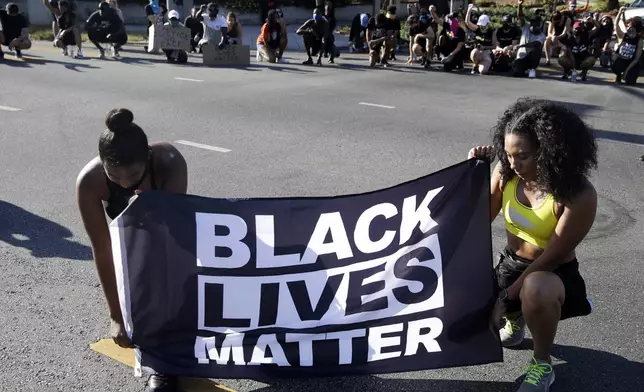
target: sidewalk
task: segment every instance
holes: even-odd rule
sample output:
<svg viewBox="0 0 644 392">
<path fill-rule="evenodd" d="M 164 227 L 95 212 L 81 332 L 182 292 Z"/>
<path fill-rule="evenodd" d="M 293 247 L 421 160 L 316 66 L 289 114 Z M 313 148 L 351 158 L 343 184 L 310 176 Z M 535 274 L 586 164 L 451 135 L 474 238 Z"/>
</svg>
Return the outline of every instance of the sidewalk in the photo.
<svg viewBox="0 0 644 392">
<path fill-rule="evenodd" d="M 258 25 L 242 25 L 243 33 L 243 44 L 251 46 L 251 50 L 256 50 L 256 41 L 262 27 Z M 293 25 L 291 26 L 287 26 L 288 38 L 287 50 L 296 51 L 303 51 L 305 50 L 301 36 L 297 35 L 296 32 L 300 25 Z M 337 33 L 334 34 L 335 40 L 335 44 L 340 50 L 344 50 L 348 49 L 349 40 L 348 39 L 348 35 L 341 35 Z M 147 30 L 147 26 L 143 25 L 126 25 L 126 31 L 132 32 L 143 33 Z"/>
</svg>

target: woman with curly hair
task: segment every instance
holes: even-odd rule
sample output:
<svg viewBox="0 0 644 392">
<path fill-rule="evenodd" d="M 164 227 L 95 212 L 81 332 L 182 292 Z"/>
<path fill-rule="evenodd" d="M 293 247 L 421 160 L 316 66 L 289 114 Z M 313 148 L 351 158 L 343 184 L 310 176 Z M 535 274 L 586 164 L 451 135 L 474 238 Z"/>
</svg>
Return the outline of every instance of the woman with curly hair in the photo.
<svg viewBox="0 0 644 392">
<path fill-rule="evenodd" d="M 580 273 L 575 249 L 588 233 L 595 219 L 597 207 L 597 193 L 587 177 L 590 170 L 597 167 L 597 145 L 591 130 L 576 114 L 559 104 L 545 100 L 522 98 L 506 110 L 494 128 L 494 146 L 479 146 L 470 150 L 469 156 L 493 160 L 495 155 L 500 159 L 491 177 L 491 221 L 501 212 L 503 216 L 507 233 L 507 245 L 499 255 L 499 261 L 495 269 L 499 295 L 494 309 L 493 320 L 500 330 L 500 338 L 505 348 L 522 344 L 527 324 L 533 336 L 534 354 L 519 392 L 538 391 L 546 392 L 554 381 L 550 353 L 559 321 L 590 314 L 592 310 L 591 303 L 587 298 L 585 282 Z"/>
</svg>

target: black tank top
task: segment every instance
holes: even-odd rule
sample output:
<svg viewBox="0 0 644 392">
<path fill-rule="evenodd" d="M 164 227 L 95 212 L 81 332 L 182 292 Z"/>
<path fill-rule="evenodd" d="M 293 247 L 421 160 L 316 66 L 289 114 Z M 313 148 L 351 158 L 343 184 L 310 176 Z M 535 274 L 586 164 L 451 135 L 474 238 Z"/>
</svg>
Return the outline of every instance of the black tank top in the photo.
<svg viewBox="0 0 644 392">
<path fill-rule="evenodd" d="M 128 188 L 124 188 L 112 181 L 106 176 L 106 179 L 109 192 L 108 200 L 104 203 L 105 213 L 112 219 L 114 219 L 123 212 L 128 205 L 129 199 L 133 196 L 135 191 L 145 179 L 149 172 L 152 190 L 157 190 L 157 188 L 154 176 L 154 167 L 151 154 L 150 156 L 147 167 L 139 182 L 133 186 Z"/>
<path fill-rule="evenodd" d="M 638 44 L 641 39 L 643 39 L 638 36 L 630 38 L 632 37 L 625 36 L 622 41 L 619 45 L 617 51 L 617 55 L 621 58 L 628 60 L 632 60 L 635 56 L 637 51 Z"/>
</svg>

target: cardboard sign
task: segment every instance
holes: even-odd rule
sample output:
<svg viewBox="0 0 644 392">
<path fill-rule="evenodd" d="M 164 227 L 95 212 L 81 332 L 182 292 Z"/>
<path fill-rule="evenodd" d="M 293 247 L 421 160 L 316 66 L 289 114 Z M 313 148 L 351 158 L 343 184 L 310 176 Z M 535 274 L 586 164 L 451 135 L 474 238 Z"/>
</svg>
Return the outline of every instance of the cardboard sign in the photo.
<svg viewBox="0 0 644 392">
<path fill-rule="evenodd" d="M 191 48 L 190 44 L 191 36 L 191 29 L 182 26 L 158 25 L 153 25 L 149 27 L 150 39 L 148 51 L 151 52 L 163 49 L 171 49 L 175 50 L 180 49 L 188 52 Z"/>
<path fill-rule="evenodd" d="M 208 65 L 250 65 L 250 46 L 246 45 L 229 45 L 221 51 L 216 44 L 209 43 L 202 46 L 203 58 L 203 64 Z"/>
</svg>

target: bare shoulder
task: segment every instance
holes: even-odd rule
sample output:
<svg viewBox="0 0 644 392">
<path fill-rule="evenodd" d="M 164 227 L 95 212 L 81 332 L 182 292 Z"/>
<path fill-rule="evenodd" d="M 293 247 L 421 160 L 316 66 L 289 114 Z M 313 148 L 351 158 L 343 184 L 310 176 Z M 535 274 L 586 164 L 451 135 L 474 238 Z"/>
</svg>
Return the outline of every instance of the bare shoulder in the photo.
<svg viewBox="0 0 644 392">
<path fill-rule="evenodd" d="M 100 193 L 96 190 L 102 189 L 101 185 L 105 184 L 102 163 L 99 156 L 97 156 L 87 163 L 81 170 L 76 179 L 76 186 L 78 191 L 82 190 Z"/>
<path fill-rule="evenodd" d="M 581 210 L 586 211 L 590 213 L 596 210 L 598 197 L 596 189 L 592 183 L 587 179 L 585 185 L 583 188 L 572 200 L 561 203 L 567 208 L 573 210 Z"/>
<path fill-rule="evenodd" d="M 185 164 L 185 159 L 179 150 L 175 146 L 168 142 L 155 142 L 150 145 L 156 167 L 165 170 L 169 170 L 175 168 L 176 166 Z"/>
<path fill-rule="evenodd" d="M 505 184 L 503 180 L 503 177 L 501 171 L 502 165 L 501 167 L 501 162 L 497 162 L 492 172 L 492 188 L 493 186 L 492 192 L 494 192 L 498 191 L 503 192 Z"/>
</svg>

